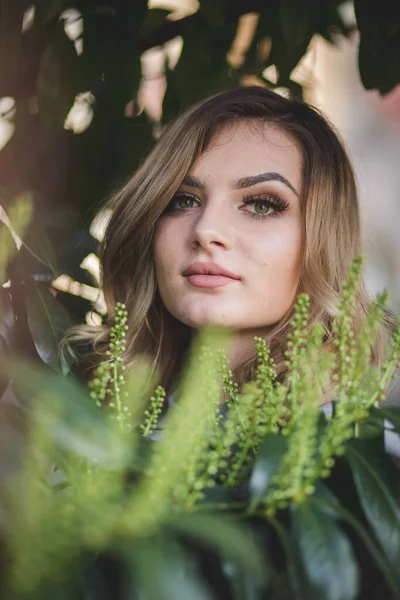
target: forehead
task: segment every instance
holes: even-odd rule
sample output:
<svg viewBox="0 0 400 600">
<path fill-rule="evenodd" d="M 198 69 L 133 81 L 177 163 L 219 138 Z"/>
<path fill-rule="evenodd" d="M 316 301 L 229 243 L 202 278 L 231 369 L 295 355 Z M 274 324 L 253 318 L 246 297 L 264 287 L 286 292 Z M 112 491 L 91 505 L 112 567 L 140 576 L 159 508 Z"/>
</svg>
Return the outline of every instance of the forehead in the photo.
<svg viewBox="0 0 400 600">
<path fill-rule="evenodd" d="M 191 168 L 190 174 L 211 182 L 215 179 L 222 180 L 235 180 L 241 177 L 258 174 L 269 171 L 277 172 L 286 177 L 297 190 L 301 190 L 302 178 L 302 166 L 303 162 L 300 150 L 290 135 L 275 126 L 264 123 L 251 122 L 226 126 L 215 135 L 206 149 Z"/>
</svg>

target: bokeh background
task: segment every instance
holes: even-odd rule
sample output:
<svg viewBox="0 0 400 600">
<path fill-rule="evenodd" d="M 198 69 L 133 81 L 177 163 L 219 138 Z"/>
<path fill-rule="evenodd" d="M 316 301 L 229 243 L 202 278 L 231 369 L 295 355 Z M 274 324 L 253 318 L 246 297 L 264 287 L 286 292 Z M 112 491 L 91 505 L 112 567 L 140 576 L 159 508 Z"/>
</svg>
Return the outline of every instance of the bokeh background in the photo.
<svg viewBox="0 0 400 600">
<path fill-rule="evenodd" d="M 103 201 L 125 181 L 143 159 L 165 126 L 181 109 L 201 97 L 233 84 L 265 85 L 287 96 L 301 98 L 319 108 L 340 132 L 355 165 L 362 211 L 367 285 L 372 295 L 386 286 L 390 293 L 390 304 L 395 311 L 400 310 L 400 238 L 397 231 L 400 223 L 400 8 L 384 1 L 290 0 L 16 0 L 2 0 L 0 12 L 0 219 L 8 223 L 14 202 L 24 195 L 33 201 L 33 220 L 23 240 L 15 238 L 19 250 L 1 281 L 1 299 L 4 313 L 0 339 L 6 348 L 41 359 L 54 368 L 61 368 L 55 347 L 67 325 L 78 322 L 99 323 L 105 316 L 105 306 L 98 288 L 97 246 L 108 215 L 95 216 Z"/>
</svg>

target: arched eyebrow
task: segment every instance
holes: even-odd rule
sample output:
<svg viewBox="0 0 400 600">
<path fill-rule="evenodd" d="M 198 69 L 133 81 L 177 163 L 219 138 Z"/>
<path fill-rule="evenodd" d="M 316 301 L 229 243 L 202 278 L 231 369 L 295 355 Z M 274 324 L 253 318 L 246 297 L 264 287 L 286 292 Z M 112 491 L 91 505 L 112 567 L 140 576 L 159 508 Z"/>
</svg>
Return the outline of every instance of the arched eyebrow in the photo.
<svg viewBox="0 0 400 600">
<path fill-rule="evenodd" d="M 287 186 L 295 195 L 299 197 L 299 194 L 287 178 L 276 172 L 268 172 L 260 174 L 241 178 L 233 183 L 235 189 L 244 189 L 258 184 L 264 182 L 277 181 Z M 201 180 L 191 175 L 186 175 L 183 181 L 183 184 L 200 189 L 204 189 L 206 186 Z"/>
<path fill-rule="evenodd" d="M 235 189 L 242 189 L 253 186 L 260 183 L 264 182 L 275 181 L 281 182 L 294 192 L 297 197 L 299 194 L 294 187 L 287 178 L 280 174 L 276 172 L 268 172 L 257 175 L 242 178 L 235 182 Z"/>
</svg>

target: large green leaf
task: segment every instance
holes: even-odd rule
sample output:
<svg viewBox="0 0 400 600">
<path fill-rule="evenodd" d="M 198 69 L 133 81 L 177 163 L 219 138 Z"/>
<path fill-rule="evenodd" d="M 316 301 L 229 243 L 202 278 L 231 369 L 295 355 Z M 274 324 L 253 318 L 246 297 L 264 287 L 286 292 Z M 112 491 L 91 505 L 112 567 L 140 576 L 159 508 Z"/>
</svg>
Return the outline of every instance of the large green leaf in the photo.
<svg viewBox="0 0 400 600">
<path fill-rule="evenodd" d="M 261 584 L 254 578 L 252 573 L 240 567 L 232 560 L 226 559 L 222 561 L 222 570 L 229 582 L 233 593 L 234 600 L 264 600 L 265 596 L 265 586 Z"/>
<path fill-rule="evenodd" d="M 118 542 L 117 552 L 124 556 L 128 568 L 124 584 L 126 598 L 134 598 L 138 597 L 148 600 L 214 600 L 214 596 L 205 585 L 193 564 L 189 562 L 188 558 L 175 536 L 167 533 L 160 532 L 150 538 L 136 540 L 132 542 Z"/>
<path fill-rule="evenodd" d="M 323 501 L 320 503 L 321 510 L 325 510 L 328 515 L 336 519 L 340 517 L 340 504 L 339 500 L 335 495 L 320 479 L 315 482 L 315 490 L 311 497 L 315 499 Z"/>
<path fill-rule="evenodd" d="M 400 519 L 399 486 L 400 480 L 399 473 L 379 441 L 373 440 L 354 439 L 349 442 L 346 449 L 346 454 L 352 471 L 360 502 L 371 527 L 380 543 L 390 565 L 395 568 L 400 564 Z"/>
<path fill-rule="evenodd" d="M 358 591 L 358 570 L 351 544 L 346 536 L 336 523 L 334 519 L 318 507 L 308 502 L 292 505 L 291 510 L 293 529 L 293 543 L 297 545 L 306 576 L 316 598 L 327 600 L 352 600 L 356 598 Z"/>
<path fill-rule="evenodd" d="M 250 480 L 250 493 L 253 506 L 261 501 L 266 494 L 270 483 L 273 476 L 277 470 L 287 449 L 287 438 L 282 435 L 270 434 L 264 440 L 260 447 Z"/>
<path fill-rule="evenodd" d="M 322 510 L 328 511 L 328 514 L 332 514 L 339 517 L 350 526 L 360 539 L 365 549 L 372 557 L 389 587 L 394 593 L 396 598 L 400 596 L 400 586 L 397 580 L 397 568 L 392 568 L 386 560 L 381 550 L 377 545 L 375 541 L 365 527 L 347 508 L 335 501 L 330 500 L 327 496 L 323 497 L 322 494 L 318 497 L 315 495 L 309 498 L 308 502 L 316 506 Z"/>
<path fill-rule="evenodd" d="M 400 82 L 400 60 L 399 56 L 400 42 L 400 13 L 397 3 L 386 3 L 384 7 L 377 3 L 355 0 L 354 5 L 360 37 L 358 62 L 361 80 L 366 89 L 378 89 L 381 94 L 386 94 Z"/>
<path fill-rule="evenodd" d="M 32 255 L 35 258 L 48 267 L 55 278 L 59 275 L 58 271 L 56 255 L 48 237 L 39 224 L 35 223 L 36 224 L 31 224 L 27 233 L 23 239 L 23 244 Z"/>
<path fill-rule="evenodd" d="M 293 543 L 290 535 L 285 525 L 282 524 L 278 518 L 273 517 L 269 517 L 268 520 L 275 532 L 285 556 L 286 562 L 287 585 L 285 589 L 289 588 L 291 592 L 290 596 L 285 595 L 284 598 L 288 598 L 311 599 L 311 592 L 309 584 L 305 576 L 304 570 L 300 561 L 298 548 Z"/>
<path fill-rule="evenodd" d="M 8 373 L 12 380 L 12 387 L 21 401 L 34 412 L 42 431 L 53 440 L 55 446 L 66 453 L 94 461 L 100 466 L 112 468 L 128 463 L 130 455 L 123 439 L 115 436 L 115 427 L 107 412 L 99 409 L 83 388 L 78 382 L 71 378 L 60 375 L 50 369 L 31 364 L 20 359 L 2 359 L 0 370 Z"/>
<path fill-rule="evenodd" d="M 35 283 L 27 283 L 25 287 L 26 291 L 26 309 L 29 328 L 38 354 L 45 364 L 59 371 L 63 371 L 68 370 L 69 364 L 63 364 L 58 354 L 58 345 L 67 328 L 71 326 L 72 322 L 66 310 L 57 300 L 49 290 L 47 284 Z"/>
<path fill-rule="evenodd" d="M 218 514 L 198 512 L 193 514 L 182 513 L 168 520 L 167 525 L 175 531 L 192 537 L 209 547 L 216 549 L 219 553 L 237 563 L 240 567 L 249 571 L 253 575 L 255 582 L 264 583 L 268 580 L 270 573 L 270 567 L 260 548 L 255 541 L 251 533 L 241 525 L 236 523 L 229 517 L 222 517 Z"/>
</svg>

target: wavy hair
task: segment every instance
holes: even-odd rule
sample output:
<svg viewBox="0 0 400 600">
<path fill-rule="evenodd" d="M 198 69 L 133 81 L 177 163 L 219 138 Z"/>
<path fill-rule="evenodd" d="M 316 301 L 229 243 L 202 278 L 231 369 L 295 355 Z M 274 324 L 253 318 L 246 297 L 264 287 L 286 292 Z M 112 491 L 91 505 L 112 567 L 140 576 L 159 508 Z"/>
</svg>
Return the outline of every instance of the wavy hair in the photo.
<svg viewBox="0 0 400 600">
<path fill-rule="evenodd" d="M 111 215 L 100 249 L 101 281 L 108 312 L 107 322 L 100 326 L 76 325 L 67 332 L 61 346 L 71 349 L 75 342 L 88 343 L 90 350 L 80 361 L 78 372 L 83 378 L 88 378 L 93 368 L 103 360 L 115 314 L 114 308 L 117 301 L 126 303 L 129 317 L 125 360 L 127 365 L 143 354 L 150 357 L 159 382 L 170 392 L 191 339 L 191 329 L 177 320 L 167 311 L 158 293 L 153 254 L 153 236 L 157 222 L 194 162 L 207 148 L 214 137 L 222 128 L 235 124 L 261 122 L 276 127 L 290 136 L 300 150 L 303 158 L 303 187 L 301 197 L 302 239 L 298 293 L 304 292 L 310 295 L 310 326 L 318 320 L 324 324 L 325 347 L 333 347 L 332 319 L 337 315 L 337 301 L 343 281 L 356 255 L 361 254 L 360 217 L 354 174 L 344 146 L 331 124 L 314 108 L 297 100 L 285 98 L 263 87 L 249 86 L 229 89 L 202 100 L 186 110 L 168 127 L 138 170 L 118 192 L 106 202 L 104 208 L 110 209 Z M 271 330 L 266 338 L 277 365 L 278 373 L 283 377 L 285 370 L 284 356 L 292 311 L 292 307 Z M 256 353 L 234 370 L 234 378 L 240 386 L 255 376 Z M 362 284 L 355 301 L 355 329 L 366 314 L 369 302 Z"/>
</svg>

